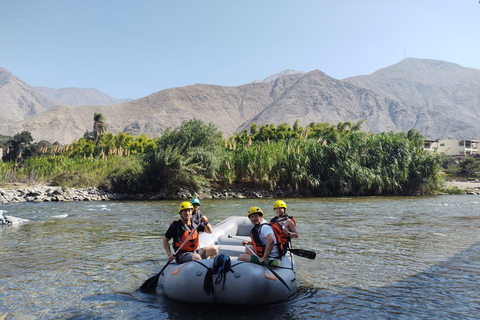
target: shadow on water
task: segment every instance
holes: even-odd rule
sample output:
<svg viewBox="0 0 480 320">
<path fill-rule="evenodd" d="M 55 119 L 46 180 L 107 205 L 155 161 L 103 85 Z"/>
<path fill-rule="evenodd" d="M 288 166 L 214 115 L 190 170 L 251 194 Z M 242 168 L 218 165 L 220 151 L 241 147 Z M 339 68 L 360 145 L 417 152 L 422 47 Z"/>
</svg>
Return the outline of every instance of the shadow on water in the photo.
<svg viewBox="0 0 480 320">
<path fill-rule="evenodd" d="M 180 303 L 164 296 L 162 292 L 152 295 L 148 295 L 137 292 L 129 298 L 136 300 L 137 308 L 139 299 L 144 306 L 138 310 L 137 316 L 143 319 L 156 319 L 160 318 L 171 319 L 263 319 L 267 318 L 276 319 L 391 319 L 479 319 L 480 312 L 480 242 L 456 255 L 412 276 L 384 287 L 374 287 L 366 288 L 346 287 L 336 291 L 326 289 L 301 286 L 288 300 L 278 304 L 263 306 L 243 306 L 211 304 L 207 305 Z"/>
<path fill-rule="evenodd" d="M 312 305 L 305 307 L 314 313 L 305 314 L 305 319 L 313 315 L 317 318 L 370 319 L 479 319 L 480 312 L 480 244 L 476 243 L 458 254 L 423 271 L 386 287 L 372 288 L 367 289 L 351 287 L 344 288 L 339 292 L 334 294 L 326 290 L 318 290 L 311 299 L 306 297 L 305 302 Z"/>
<path fill-rule="evenodd" d="M 295 308 L 292 308 L 292 303 L 298 304 L 298 299 L 302 300 L 302 297 L 313 297 L 317 291 L 304 288 L 300 288 L 288 299 L 281 303 L 269 305 L 235 305 L 213 304 L 200 304 L 182 303 L 171 299 L 167 297 L 160 292 L 151 300 L 152 304 L 149 305 L 151 316 L 156 316 L 157 318 L 163 314 L 168 314 L 168 319 L 261 319 L 265 319 L 269 317 L 273 319 L 306 319 L 301 315 L 297 315 Z M 157 315 L 152 311 L 157 308 Z M 146 316 L 142 312 L 142 317 Z"/>
</svg>

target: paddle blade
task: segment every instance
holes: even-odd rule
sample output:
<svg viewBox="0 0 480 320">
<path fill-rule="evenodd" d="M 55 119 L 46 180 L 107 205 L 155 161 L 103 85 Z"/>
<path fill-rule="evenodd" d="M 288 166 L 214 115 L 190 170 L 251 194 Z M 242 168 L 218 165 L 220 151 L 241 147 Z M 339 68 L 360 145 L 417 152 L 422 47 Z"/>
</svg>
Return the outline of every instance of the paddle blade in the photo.
<svg viewBox="0 0 480 320">
<path fill-rule="evenodd" d="M 313 251 L 311 251 L 303 249 L 290 249 L 291 252 L 296 255 L 310 259 L 315 259 L 316 257 L 316 253 Z"/>
<path fill-rule="evenodd" d="M 158 274 L 146 280 L 142 286 L 140 287 L 140 291 L 144 293 L 151 293 L 156 291 L 156 288 L 158 284 L 159 278 L 165 269 L 171 262 L 172 261 L 168 261 Z"/>
<path fill-rule="evenodd" d="M 159 278 L 161 273 L 158 273 L 158 274 L 152 277 L 145 281 L 141 287 L 140 286 L 140 291 L 144 293 L 148 293 L 155 292 L 157 287 Z"/>
</svg>

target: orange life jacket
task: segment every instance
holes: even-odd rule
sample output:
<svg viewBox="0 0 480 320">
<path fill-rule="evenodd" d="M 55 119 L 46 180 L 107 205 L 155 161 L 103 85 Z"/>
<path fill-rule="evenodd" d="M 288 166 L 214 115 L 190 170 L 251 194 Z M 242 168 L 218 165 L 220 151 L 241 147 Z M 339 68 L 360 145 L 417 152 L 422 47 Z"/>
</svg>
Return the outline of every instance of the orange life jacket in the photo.
<svg viewBox="0 0 480 320">
<path fill-rule="evenodd" d="M 283 217 L 279 217 L 277 216 L 271 219 L 270 222 L 277 222 L 281 224 L 282 225 L 284 225 L 287 219 L 291 219 L 296 227 L 296 222 L 294 218 L 290 216 L 286 215 Z"/>
<path fill-rule="evenodd" d="M 285 217 L 275 217 L 270 220 L 270 223 L 274 225 L 278 225 L 279 229 L 281 232 L 280 238 L 282 243 L 284 252 L 283 254 L 285 254 L 289 246 L 291 241 L 291 237 L 283 233 L 283 228 L 281 227 L 285 226 L 286 228 L 286 223 L 287 219 L 291 219 L 296 227 L 296 222 L 294 218 L 287 215 L 283 216 Z"/>
<path fill-rule="evenodd" d="M 286 252 L 287 247 L 286 244 L 286 240 L 289 237 L 283 234 L 281 226 L 277 223 L 266 223 L 260 225 L 259 230 L 263 225 L 267 225 L 271 227 L 274 233 L 276 240 L 276 245 L 278 249 L 279 256 L 273 258 L 281 258 Z M 260 239 L 259 232 L 255 225 L 252 229 L 250 235 L 255 253 L 260 257 L 263 257 L 266 245 L 263 245 Z"/>
<path fill-rule="evenodd" d="M 199 246 L 199 242 L 198 231 L 196 230 L 192 231 L 193 227 L 187 227 L 191 230 L 184 230 L 183 228 L 179 228 L 178 230 L 179 234 L 178 233 L 177 241 L 174 242 L 173 245 L 174 250 L 177 251 L 183 243 L 193 231 L 193 234 L 184 245 L 183 245 L 178 253 L 188 252 L 192 252 L 196 250 Z M 183 231 L 183 234 L 180 233 Z"/>
</svg>

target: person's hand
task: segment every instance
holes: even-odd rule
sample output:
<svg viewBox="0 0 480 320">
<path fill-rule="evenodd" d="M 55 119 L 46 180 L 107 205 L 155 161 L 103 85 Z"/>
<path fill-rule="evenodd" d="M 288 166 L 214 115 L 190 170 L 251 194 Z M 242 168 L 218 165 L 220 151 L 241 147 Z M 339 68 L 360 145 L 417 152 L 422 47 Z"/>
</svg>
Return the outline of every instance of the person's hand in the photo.
<svg viewBox="0 0 480 320">
<path fill-rule="evenodd" d="M 242 241 L 242 245 L 244 246 L 248 244 L 248 241 L 244 241 L 246 240 Z"/>
<path fill-rule="evenodd" d="M 265 257 L 260 257 L 258 260 L 260 264 L 263 264 L 265 260 Z"/>
<path fill-rule="evenodd" d="M 283 225 L 282 230 L 283 233 L 288 235 L 288 229 L 284 226 Z"/>
<path fill-rule="evenodd" d="M 172 254 L 170 255 L 169 255 L 168 259 L 169 261 L 173 261 L 175 258 L 176 257 Z"/>
<path fill-rule="evenodd" d="M 210 222 L 208 222 L 208 218 L 206 216 L 202 216 L 201 221 L 204 225 L 206 225 Z"/>
</svg>

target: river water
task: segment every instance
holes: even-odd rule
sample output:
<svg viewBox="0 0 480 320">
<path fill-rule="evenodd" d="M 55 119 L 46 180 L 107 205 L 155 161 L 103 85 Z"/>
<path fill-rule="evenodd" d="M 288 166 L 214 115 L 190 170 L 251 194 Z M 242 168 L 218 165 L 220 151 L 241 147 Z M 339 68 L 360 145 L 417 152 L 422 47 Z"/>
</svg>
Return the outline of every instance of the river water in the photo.
<svg viewBox="0 0 480 320">
<path fill-rule="evenodd" d="M 148 278 L 157 273 L 167 261 L 162 245 L 162 237 L 169 223 L 178 218 L 176 213 L 180 201 L 136 202 L 114 202 L 29 203 L 2 205 L 5 214 L 30 220 L 27 224 L 0 228 L 0 319 L 266 319 L 478 319 L 480 315 L 480 196 L 437 196 L 425 197 L 306 198 L 286 199 L 290 214 L 295 217 L 301 237 L 294 241 L 294 247 L 317 251 L 316 260 L 296 257 L 298 290 L 288 301 L 272 306 L 251 307 L 180 304 L 161 294 L 144 294 L 136 290 Z M 272 209 L 274 199 L 202 200 L 202 210 L 214 225 L 230 215 L 244 215 L 253 204 L 262 207 L 268 217 L 275 215 Z"/>
</svg>

